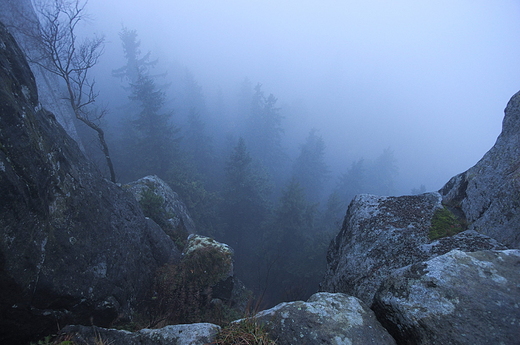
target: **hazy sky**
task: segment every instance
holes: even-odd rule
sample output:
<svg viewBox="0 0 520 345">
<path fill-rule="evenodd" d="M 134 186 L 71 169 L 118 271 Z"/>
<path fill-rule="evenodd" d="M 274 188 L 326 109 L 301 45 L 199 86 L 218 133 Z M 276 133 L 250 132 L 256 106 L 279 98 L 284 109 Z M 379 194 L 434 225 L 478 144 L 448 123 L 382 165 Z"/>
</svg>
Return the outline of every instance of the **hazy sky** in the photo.
<svg viewBox="0 0 520 345">
<path fill-rule="evenodd" d="M 164 63 L 172 62 L 189 68 L 203 88 L 209 103 L 219 88 L 235 96 L 237 84 L 247 76 L 253 83 L 260 82 L 267 93 L 273 93 L 287 116 L 286 123 L 298 124 L 287 129 L 287 135 L 301 142 L 312 127 L 318 128 L 325 139 L 333 168 L 345 171 L 352 161 L 362 157 L 374 158 L 389 146 L 394 150 L 400 169 L 402 193 L 424 183 L 429 190 L 439 189 L 450 177 L 474 165 L 492 145 L 500 132 L 504 109 L 509 98 L 520 89 L 520 0 L 405 0 L 321 1 L 291 0 L 89 0 L 88 10 L 93 16 L 93 29 L 106 35 L 107 43 L 103 64 L 108 71 L 123 64 L 121 45 L 117 35 L 123 25 L 137 30 L 144 51 L 149 50 Z"/>
</svg>

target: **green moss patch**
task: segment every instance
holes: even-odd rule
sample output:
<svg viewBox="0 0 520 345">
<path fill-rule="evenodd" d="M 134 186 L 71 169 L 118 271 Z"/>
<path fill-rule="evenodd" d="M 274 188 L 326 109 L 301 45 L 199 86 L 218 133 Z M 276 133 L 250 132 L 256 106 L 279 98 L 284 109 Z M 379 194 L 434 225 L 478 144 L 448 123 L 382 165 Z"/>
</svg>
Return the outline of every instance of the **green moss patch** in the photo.
<svg viewBox="0 0 520 345">
<path fill-rule="evenodd" d="M 452 236 L 466 229 L 466 223 L 462 220 L 457 217 L 449 210 L 445 207 L 444 207 L 435 211 L 431 221 L 431 225 L 428 236 L 430 240 L 435 240 L 443 237 Z"/>
</svg>

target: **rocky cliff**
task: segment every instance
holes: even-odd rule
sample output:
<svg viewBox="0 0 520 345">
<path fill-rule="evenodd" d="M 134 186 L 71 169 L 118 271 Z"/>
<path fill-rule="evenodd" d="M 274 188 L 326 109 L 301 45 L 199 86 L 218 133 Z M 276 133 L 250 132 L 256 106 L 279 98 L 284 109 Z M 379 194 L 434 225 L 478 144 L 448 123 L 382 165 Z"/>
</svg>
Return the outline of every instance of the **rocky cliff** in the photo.
<svg viewBox="0 0 520 345">
<path fill-rule="evenodd" d="M 443 203 L 451 207 L 459 209 L 463 214 L 469 224 L 469 228 L 492 237 L 512 248 L 520 248 L 520 91 L 511 98 L 506 107 L 502 127 L 502 131 L 495 144 L 476 165 L 465 172 L 453 177 L 440 191 L 443 197 Z"/>
<path fill-rule="evenodd" d="M 80 144 L 73 118 L 74 116 L 69 104 L 64 100 L 63 93 L 65 87 L 59 78 L 36 64 L 29 63 L 33 72 L 38 91 L 38 98 L 43 107 L 54 114 L 56 118 L 70 136 Z M 26 33 L 36 30 L 37 17 L 34 9 L 31 0 L 0 0 L 0 19 L 13 35 L 25 54 L 34 57 L 38 55 L 34 50 L 34 43 L 27 37 Z"/>
<path fill-rule="evenodd" d="M 67 135 L 54 116 L 40 105 L 35 80 L 21 50 L 4 26 L 0 26 L 0 292 L 0 344 L 20 343 L 69 323 L 107 325 L 117 317 L 127 316 L 151 285 L 156 268 L 179 256 L 173 242 L 158 225 L 145 217 L 137 201 L 129 192 L 102 178 L 91 164 L 85 159 L 76 142 Z"/>
<path fill-rule="evenodd" d="M 465 344 L 518 343 L 517 334 L 520 334 L 520 292 L 518 288 L 520 273 L 519 251 L 506 249 L 520 247 L 520 92 L 511 98 L 506 108 L 502 131 L 495 144 L 475 166 L 451 179 L 440 191 L 416 196 L 384 197 L 369 195 L 359 195 L 350 203 L 341 231 L 331 243 L 327 256 L 328 268 L 321 286 L 322 291 L 346 293 L 357 297 L 372 307 L 381 322 L 390 332 L 399 344 Z"/>
</svg>

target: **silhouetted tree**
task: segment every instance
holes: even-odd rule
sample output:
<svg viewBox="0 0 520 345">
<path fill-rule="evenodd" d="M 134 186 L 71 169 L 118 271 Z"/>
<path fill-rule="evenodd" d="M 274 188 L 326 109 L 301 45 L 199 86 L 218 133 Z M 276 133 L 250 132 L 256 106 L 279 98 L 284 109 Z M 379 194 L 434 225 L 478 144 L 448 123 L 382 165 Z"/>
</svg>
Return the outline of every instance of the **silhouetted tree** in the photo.
<svg viewBox="0 0 520 345">
<path fill-rule="evenodd" d="M 183 140 L 183 145 L 188 155 L 188 159 L 191 163 L 198 174 L 206 183 L 212 182 L 215 186 L 216 182 L 213 177 L 217 174 L 216 170 L 217 166 L 213 148 L 213 140 L 207 133 L 205 121 L 207 117 L 205 101 L 201 86 L 196 81 L 192 73 L 187 69 L 183 81 L 183 100 L 182 108 L 186 115 L 187 123 Z"/>
<path fill-rule="evenodd" d="M 240 138 L 229 158 L 226 164 L 224 188 L 222 193 L 223 201 L 221 210 L 221 214 L 224 225 L 224 237 L 225 241 L 234 247 L 239 253 L 244 250 L 250 250 L 252 244 L 250 240 L 258 238 L 260 226 L 267 216 L 269 212 L 269 207 L 268 198 L 270 191 L 267 178 L 256 170 L 253 165 L 253 161 L 246 147 L 244 139 Z M 247 244 L 249 248 L 245 247 Z"/>
<path fill-rule="evenodd" d="M 264 260 L 269 260 L 276 263 L 270 270 L 271 278 L 267 291 L 268 298 L 271 303 L 276 303 L 286 300 L 305 299 L 316 290 L 325 268 L 325 251 L 331 238 L 326 239 L 316 230 L 317 205 L 308 202 L 303 188 L 296 179 L 292 177 L 283 190 L 278 205 L 264 235 Z"/>
<path fill-rule="evenodd" d="M 325 208 L 321 216 L 321 220 L 319 224 L 317 230 L 329 234 L 331 239 L 340 229 L 343 219 L 345 215 L 346 211 L 348 205 L 344 201 L 337 190 L 334 190 L 329 196 L 327 200 Z"/>
<path fill-rule="evenodd" d="M 130 83 L 130 84 L 137 83 L 140 77 L 144 75 L 148 75 L 148 71 L 149 67 L 154 67 L 158 60 L 150 61 L 151 51 L 142 56 L 140 48 L 141 42 L 137 38 L 137 34 L 136 30 L 130 30 L 124 26 L 119 34 L 119 36 L 122 42 L 123 50 L 126 61 L 126 64 L 120 68 L 112 71 L 112 76 L 124 79 Z"/>
<path fill-rule="evenodd" d="M 325 144 L 322 137 L 317 135 L 317 131 L 313 128 L 310 132 L 305 142 L 300 148 L 300 154 L 295 161 L 293 167 L 293 176 L 300 184 L 304 189 L 309 200 L 315 202 L 319 201 L 324 187 L 325 182 L 329 179 L 330 172 L 326 163 L 325 162 Z"/>
<path fill-rule="evenodd" d="M 355 195 L 368 192 L 367 185 L 367 169 L 365 165 L 365 160 L 362 158 L 353 163 L 346 173 L 345 173 L 340 177 L 337 189 L 339 195 L 344 204 L 348 205 Z"/>
<path fill-rule="evenodd" d="M 131 84 L 132 93 L 130 98 L 139 104 L 139 111 L 136 118 L 132 120 L 133 132 L 135 134 L 132 154 L 136 163 L 135 168 L 137 172 L 137 177 L 149 174 L 156 174 L 164 179 L 171 165 L 179 161 L 179 155 L 177 134 L 178 130 L 171 124 L 172 111 L 163 112 L 162 110 L 165 100 L 164 92 L 157 87 L 155 81 L 149 76 L 141 75 L 135 84 Z"/>
<path fill-rule="evenodd" d="M 247 132 L 247 141 L 250 146 L 251 153 L 261 164 L 265 166 L 272 175 L 278 175 L 281 164 L 285 156 L 281 143 L 283 131 L 281 126 L 282 116 L 278 107 L 276 107 L 277 98 L 272 93 L 266 98 L 261 88 L 261 84 L 256 84 L 252 98 L 250 114 L 248 121 Z"/>
<path fill-rule="evenodd" d="M 129 82 L 130 99 L 133 103 L 134 113 L 126 118 L 126 123 L 123 128 L 122 141 L 122 160 L 125 165 L 125 176 L 128 181 L 150 174 L 155 174 L 165 179 L 172 166 L 180 162 L 178 130 L 171 121 L 173 111 L 163 111 L 166 98 L 163 90 L 157 86 L 154 76 L 150 76 L 149 69 L 156 61 L 149 62 L 150 52 L 142 57 L 136 31 L 123 28 L 120 35 L 123 44 L 123 48 L 127 62 L 125 66 L 113 71 L 114 76 L 125 79 Z"/>
<path fill-rule="evenodd" d="M 398 174 L 397 162 L 395 158 L 394 153 L 391 149 L 385 149 L 381 155 L 375 160 L 370 171 L 370 181 L 371 183 L 369 192 L 374 194 L 385 195 L 391 195 L 395 193 L 395 179 L 397 178 Z"/>
<path fill-rule="evenodd" d="M 426 192 L 426 188 L 424 184 L 421 184 L 419 188 L 412 188 L 411 193 L 412 195 L 416 195 L 425 193 Z"/>
</svg>

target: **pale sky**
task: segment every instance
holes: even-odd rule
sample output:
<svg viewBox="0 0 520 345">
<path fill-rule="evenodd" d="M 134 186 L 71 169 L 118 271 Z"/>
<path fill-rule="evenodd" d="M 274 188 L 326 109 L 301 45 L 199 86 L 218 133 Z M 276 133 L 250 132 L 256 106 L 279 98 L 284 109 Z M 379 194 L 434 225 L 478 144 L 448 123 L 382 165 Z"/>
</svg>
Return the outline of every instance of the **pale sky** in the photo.
<svg viewBox="0 0 520 345">
<path fill-rule="evenodd" d="M 231 97 L 235 95 L 237 84 L 247 76 L 254 84 L 261 82 L 266 93 L 273 93 L 286 116 L 287 137 L 300 142 L 312 127 L 318 128 L 327 145 L 329 162 L 335 170 L 346 171 L 352 161 L 361 158 L 374 158 L 388 147 L 394 150 L 400 170 L 402 193 L 424 183 L 428 190 L 437 190 L 452 176 L 474 165 L 494 143 L 500 132 L 504 109 L 509 98 L 520 89 L 520 0 L 417 0 L 311 1 L 263 0 L 90 0 L 87 8 L 92 17 L 91 30 L 105 34 L 107 41 L 102 64 L 107 71 L 119 67 L 123 61 L 118 33 L 123 25 L 137 30 L 144 52 L 149 50 L 166 66 L 171 63 L 189 68 L 203 89 L 209 104 L 219 87 Z"/>
</svg>

